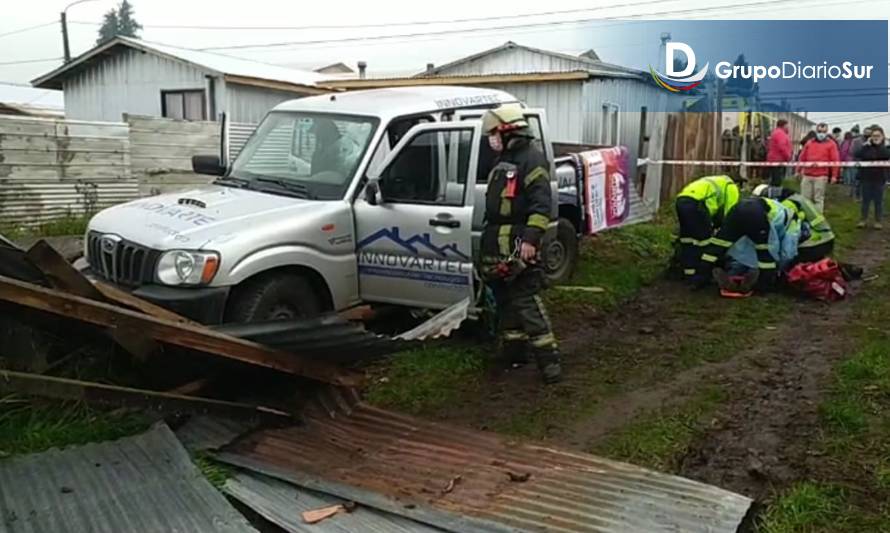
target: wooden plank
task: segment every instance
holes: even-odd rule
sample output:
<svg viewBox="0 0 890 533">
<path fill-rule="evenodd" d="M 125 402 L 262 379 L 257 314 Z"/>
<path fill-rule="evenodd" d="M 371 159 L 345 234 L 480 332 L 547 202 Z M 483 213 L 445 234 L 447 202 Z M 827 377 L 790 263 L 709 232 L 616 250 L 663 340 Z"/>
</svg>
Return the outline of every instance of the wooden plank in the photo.
<svg viewBox="0 0 890 533">
<path fill-rule="evenodd" d="M 112 328 L 129 327 L 163 343 L 189 348 L 228 359 L 342 386 L 356 386 L 362 382 L 361 377 L 325 362 L 307 360 L 296 354 L 273 350 L 256 343 L 232 337 L 205 328 L 181 324 L 50 289 L 46 289 L 6 277 L 0 276 L 0 299 L 87 323 Z"/>
<path fill-rule="evenodd" d="M 64 166 L 68 167 L 101 165 L 106 166 L 125 166 L 124 152 L 104 152 L 82 151 L 54 150 L 50 151 L 22 150 L 8 151 L 3 148 L 4 164 L 9 165 Z"/>
<path fill-rule="evenodd" d="M 86 278 L 81 274 L 44 240 L 39 240 L 25 253 L 25 258 L 32 264 L 41 271 L 52 287 L 66 291 L 76 295 L 103 302 L 107 300 L 102 293 Z M 136 331 L 125 331 L 117 329 L 113 329 L 108 332 L 113 340 L 138 359 L 144 359 L 159 349 L 158 345 L 152 340 L 141 335 Z"/>
<path fill-rule="evenodd" d="M 100 179 L 127 179 L 130 175 L 130 166 L 125 164 L 111 165 L 106 164 L 85 166 L 61 167 L 57 164 L 35 165 L 0 165 L 0 178 L 28 181 L 34 180 L 87 179 L 91 180 Z"/>
<path fill-rule="evenodd" d="M 39 136 L 5 135 L 0 142 L 0 148 L 5 152 L 19 150 L 48 151 L 56 151 L 62 149 L 70 151 L 109 152 L 116 153 L 128 150 L 129 143 L 121 140 L 111 140 L 105 139 L 70 137 L 66 138 Z"/>
<path fill-rule="evenodd" d="M 66 400 L 76 400 L 98 405 L 121 407 L 145 407 L 158 412 L 204 414 L 209 412 L 250 419 L 262 418 L 279 420 L 292 418 L 291 414 L 276 409 L 245 403 L 211 399 L 170 392 L 161 392 L 29 373 L 0 370 L 0 390 L 4 394 L 17 393 L 32 396 Z"/>
</svg>

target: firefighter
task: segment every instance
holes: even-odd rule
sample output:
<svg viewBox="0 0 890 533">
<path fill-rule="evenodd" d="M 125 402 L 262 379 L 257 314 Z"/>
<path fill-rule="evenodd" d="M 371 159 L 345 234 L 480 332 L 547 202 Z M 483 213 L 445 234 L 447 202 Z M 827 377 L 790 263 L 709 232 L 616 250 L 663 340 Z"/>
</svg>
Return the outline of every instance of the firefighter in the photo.
<svg viewBox="0 0 890 533">
<path fill-rule="evenodd" d="M 532 133 L 519 105 L 504 105 L 486 112 L 482 120 L 483 130 L 493 151 L 498 154 L 488 178 L 482 248 L 483 271 L 495 297 L 499 316 L 500 350 L 507 359 L 518 364 L 526 362 L 530 356 L 535 360 L 545 383 L 555 383 L 561 379 L 560 354 L 546 311 L 538 294 L 544 286 L 543 269 L 539 261 L 542 239 L 551 220 L 552 194 L 548 163 L 543 153 L 534 143 Z"/>
<path fill-rule="evenodd" d="M 710 270 L 716 266 L 720 266 L 727 254 L 731 257 L 733 264 L 749 270 L 758 270 L 757 285 L 760 290 L 768 290 L 774 287 L 782 268 L 786 267 L 796 258 L 800 229 L 800 224 L 793 211 L 775 199 L 754 196 L 740 201 L 727 216 L 722 226 L 706 248 L 702 256 L 703 264 Z"/>
<path fill-rule="evenodd" d="M 819 261 L 831 255 L 833 251 L 835 240 L 835 235 L 829 223 L 812 202 L 800 194 L 784 187 L 779 196 L 781 203 L 792 211 L 797 218 L 801 225 L 801 237 L 798 246 L 797 261 L 806 263 Z M 769 187 L 765 185 L 760 185 L 754 189 L 753 194 L 757 196 L 767 196 Z"/>
<path fill-rule="evenodd" d="M 730 176 L 721 175 L 700 178 L 688 184 L 678 195 L 675 204 L 679 225 L 679 261 L 683 271 L 684 278 L 690 281 L 696 286 L 701 286 L 709 281 L 709 269 L 702 265 L 701 259 L 705 248 L 709 243 L 714 231 L 720 228 L 726 216 L 739 201 L 740 192 L 738 187 Z"/>
</svg>

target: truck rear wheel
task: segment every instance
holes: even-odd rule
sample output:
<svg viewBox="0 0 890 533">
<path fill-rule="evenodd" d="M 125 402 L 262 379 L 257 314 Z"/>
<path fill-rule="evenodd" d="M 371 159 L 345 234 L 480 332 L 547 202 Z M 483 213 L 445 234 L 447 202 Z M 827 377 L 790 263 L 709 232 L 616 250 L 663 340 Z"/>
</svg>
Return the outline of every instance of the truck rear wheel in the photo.
<svg viewBox="0 0 890 533">
<path fill-rule="evenodd" d="M 547 242 L 543 255 L 545 266 L 545 274 L 550 284 L 555 284 L 567 282 L 574 271 L 578 257 L 578 240 L 575 227 L 570 221 L 561 217 L 558 222 L 556 238 Z"/>
<path fill-rule="evenodd" d="M 262 275 L 244 282 L 232 291 L 226 313 L 226 322 L 240 323 L 307 318 L 319 315 L 324 311 L 324 306 L 307 278 L 295 273 L 277 273 L 269 275 Z"/>
</svg>

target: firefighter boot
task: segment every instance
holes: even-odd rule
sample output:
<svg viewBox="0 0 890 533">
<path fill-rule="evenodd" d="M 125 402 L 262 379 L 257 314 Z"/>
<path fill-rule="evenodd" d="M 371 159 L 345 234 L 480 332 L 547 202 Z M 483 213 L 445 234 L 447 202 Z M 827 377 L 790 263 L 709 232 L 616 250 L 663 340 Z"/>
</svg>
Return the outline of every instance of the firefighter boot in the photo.
<svg viewBox="0 0 890 533">
<path fill-rule="evenodd" d="M 500 357 L 509 364 L 515 367 L 519 367 L 523 366 L 529 362 L 528 337 L 523 332 L 507 331 L 502 336 L 500 347 Z"/>
<path fill-rule="evenodd" d="M 562 378 L 561 372 L 560 355 L 558 349 L 554 347 L 550 348 L 535 349 L 535 359 L 543 380 L 545 384 L 551 384 L 558 383 Z"/>
</svg>

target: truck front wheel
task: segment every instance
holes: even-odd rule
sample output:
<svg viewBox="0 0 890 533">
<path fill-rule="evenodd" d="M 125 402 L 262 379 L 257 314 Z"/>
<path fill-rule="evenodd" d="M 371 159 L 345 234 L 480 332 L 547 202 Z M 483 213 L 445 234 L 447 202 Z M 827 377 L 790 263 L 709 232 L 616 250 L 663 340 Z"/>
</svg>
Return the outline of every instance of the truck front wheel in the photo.
<svg viewBox="0 0 890 533">
<path fill-rule="evenodd" d="M 226 313 L 226 322 L 242 323 L 307 318 L 319 315 L 324 311 L 324 307 L 310 281 L 305 277 L 295 273 L 276 273 L 269 275 L 262 275 L 244 282 L 235 288 L 230 295 Z"/>
<path fill-rule="evenodd" d="M 573 273 L 578 257 L 578 241 L 576 229 L 570 221 L 561 217 L 558 222 L 556 238 L 547 242 L 543 255 L 545 266 L 546 277 L 551 284 L 555 284 L 567 282 Z"/>
</svg>

